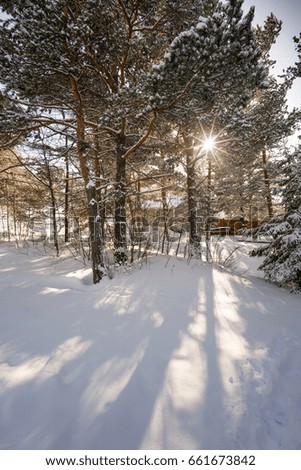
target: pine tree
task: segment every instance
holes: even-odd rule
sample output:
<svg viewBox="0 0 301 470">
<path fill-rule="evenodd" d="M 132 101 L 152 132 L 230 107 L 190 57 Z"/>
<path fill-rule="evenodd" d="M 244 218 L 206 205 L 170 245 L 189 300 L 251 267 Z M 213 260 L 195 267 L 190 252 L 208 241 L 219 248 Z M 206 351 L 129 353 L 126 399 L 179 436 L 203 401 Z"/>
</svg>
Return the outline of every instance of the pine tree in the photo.
<svg viewBox="0 0 301 470">
<path fill-rule="evenodd" d="M 300 31 L 299 37 L 294 37 L 294 41 L 296 45 L 296 51 L 298 55 L 298 61 L 295 65 L 295 66 L 290 68 L 292 75 L 300 78 L 301 76 L 301 33 Z"/>
<path fill-rule="evenodd" d="M 7 124 L 4 132 L 21 132 L 26 135 L 36 128 L 55 124 L 65 130 L 69 126 L 75 130 L 79 164 L 86 189 L 87 207 L 90 229 L 90 238 L 92 258 L 93 281 L 97 282 L 101 279 L 104 269 L 101 238 L 98 232 L 97 209 L 94 185 L 90 184 L 88 161 L 88 148 L 86 140 L 84 101 L 89 99 L 85 89 L 82 90 L 82 73 L 87 64 L 84 60 L 84 49 L 82 45 L 82 36 L 85 26 L 79 19 L 81 2 L 62 2 L 53 0 L 48 2 L 38 2 L 34 4 L 29 1 L 2 2 L 2 8 L 12 17 L 3 23 L 1 34 L 1 46 L 2 58 L 0 66 L 1 81 L 6 84 L 6 99 L 10 105 L 19 106 L 23 112 L 17 121 L 13 115 Z M 66 118 L 62 119 L 62 111 L 65 111 Z M 87 76 L 87 81 L 91 81 L 91 76 Z M 23 118 L 21 127 L 18 122 Z M 81 23 L 83 29 L 78 29 Z"/>
<path fill-rule="evenodd" d="M 272 241 L 266 246 L 261 247 L 251 252 L 251 256 L 266 256 L 259 269 L 264 271 L 266 279 L 270 280 L 280 286 L 288 286 L 295 292 L 301 292 L 301 147 L 299 146 L 294 152 L 288 153 L 285 157 L 279 164 L 283 177 L 280 183 L 280 189 L 279 193 L 282 199 L 285 210 L 284 215 L 276 218 L 269 223 L 262 226 L 257 233 L 268 235 L 272 237 Z"/>
<path fill-rule="evenodd" d="M 218 127 L 230 119 L 235 110 L 247 104 L 257 88 L 264 85 L 265 73 L 260 63 L 261 53 L 252 26 L 254 10 L 252 8 L 247 15 L 243 17 L 242 0 L 232 0 L 228 2 L 206 1 L 202 3 L 202 15 L 196 25 L 181 33 L 173 42 L 161 61 L 154 66 L 151 85 L 152 93 L 149 105 L 165 114 L 177 124 L 182 133 L 186 154 L 188 217 L 190 228 L 190 240 L 193 252 L 198 250 L 200 235 L 198 223 L 197 190 L 197 177 L 196 164 L 203 128 L 209 134 L 214 123 Z"/>
<path fill-rule="evenodd" d="M 151 2 L 147 1 L 97 0 L 50 0 L 46 2 L 39 0 L 33 4 L 30 0 L 3 1 L 1 6 L 12 19 L 2 22 L 0 76 L 1 82 L 6 85 L 5 96 L 8 103 L 5 110 L 7 124 L 1 127 L 5 135 L 16 132 L 27 133 L 38 127 L 55 125 L 63 133 L 71 132 L 75 136 L 79 166 L 85 187 L 90 228 L 90 237 L 94 283 L 102 279 L 104 268 L 101 229 L 102 223 L 92 161 L 95 156 L 95 141 L 91 136 L 96 135 L 107 140 L 109 159 L 114 152 L 115 176 L 114 180 L 115 251 L 116 261 L 123 263 L 127 260 L 126 219 L 127 173 L 127 162 L 141 147 L 154 130 L 158 115 L 156 109 L 146 106 L 143 85 L 154 61 L 161 57 L 166 45 L 196 17 L 199 2 L 192 0 L 185 2 L 177 0 Z M 13 105 L 20 106 L 18 114 L 8 119 L 7 109 Z"/>
<path fill-rule="evenodd" d="M 291 85 L 288 80 L 278 84 L 274 77 L 270 76 L 266 81 L 266 88 L 257 92 L 248 106 L 244 109 L 240 108 L 233 115 L 224 131 L 225 151 L 224 158 L 221 158 L 217 170 L 217 188 L 222 197 L 221 203 L 236 213 L 246 214 L 251 206 L 255 206 L 260 210 L 261 218 L 272 217 L 274 213 L 272 194 L 275 179 L 277 175 L 277 169 L 273 163 L 273 155 L 277 153 L 276 148 L 294 132 L 297 126 L 300 114 L 298 110 L 289 111 L 286 103 L 287 93 Z M 225 198 L 228 193 L 229 199 Z"/>
<path fill-rule="evenodd" d="M 251 206 L 255 207 L 260 211 L 262 219 L 267 215 L 272 218 L 274 212 L 272 196 L 272 192 L 276 175 L 276 170 L 272 160 L 273 150 L 285 139 L 293 133 L 300 118 L 300 111 L 296 110 L 289 111 L 287 105 L 287 94 L 295 81 L 290 72 L 284 72 L 280 80 L 273 76 L 273 67 L 275 63 L 270 56 L 270 49 L 276 41 L 281 29 L 281 22 L 271 13 L 267 18 L 262 28 L 258 26 L 255 32 L 262 52 L 262 61 L 267 75 L 264 89 L 258 90 L 246 108 L 238 108 L 226 126 L 228 144 L 226 149 L 227 155 L 224 159 L 224 166 L 221 161 L 219 172 L 222 176 L 218 182 L 218 191 L 222 194 L 224 206 L 228 204 L 225 195 L 229 193 L 223 185 L 229 187 L 232 209 L 237 213 L 247 214 L 248 205 L 251 213 Z"/>
</svg>

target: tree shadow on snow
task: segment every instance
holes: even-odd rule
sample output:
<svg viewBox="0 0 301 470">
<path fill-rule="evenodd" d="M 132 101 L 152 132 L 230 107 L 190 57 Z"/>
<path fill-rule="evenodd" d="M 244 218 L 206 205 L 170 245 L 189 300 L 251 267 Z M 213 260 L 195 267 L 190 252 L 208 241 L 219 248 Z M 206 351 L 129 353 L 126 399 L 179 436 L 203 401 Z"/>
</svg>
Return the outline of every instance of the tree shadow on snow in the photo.
<svg viewBox="0 0 301 470">
<path fill-rule="evenodd" d="M 154 257 L 151 266 L 104 283 L 98 288 L 77 288 L 80 284 L 56 284 L 53 277 L 51 286 L 18 287 L 20 312 L 11 319 L 12 310 L 1 316 L 0 379 L 1 392 L 0 415 L 0 448 L 26 449 L 218 449 L 280 447 L 288 418 L 277 404 L 267 404 L 272 397 L 268 387 L 269 359 L 264 346 L 268 329 L 268 301 L 261 280 L 258 285 L 198 264 L 189 266 L 183 261 Z M 22 311 L 22 299 L 29 291 L 32 296 Z M 290 365 L 275 359 L 282 371 Z M 9 303 L 11 310 L 15 304 L 11 295 Z M 41 310 L 48 302 L 52 308 Z M 254 301 L 254 286 L 258 295 Z M 9 326 L 5 331 L 5 318 Z M 282 391 L 286 389 L 277 381 Z"/>
<path fill-rule="evenodd" d="M 117 342 L 116 349 L 120 355 L 113 365 L 113 371 L 108 370 L 109 380 L 108 387 L 112 387 L 111 398 L 105 396 L 107 391 L 103 390 L 95 394 L 85 392 L 85 402 L 91 401 L 94 412 L 88 416 L 82 413 L 80 425 L 86 429 L 87 438 L 82 431 L 76 442 L 76 448 L 127 449 L 152 448 L 168 448 L 171 442 L 168 421 L 170 414 L 164 417 L 165 394 L 172 394 L 174 390 L 165 390 L 168 379 L 168 369 L 173 356 L 180 346 L 182 335 L 187 329 L 191 319 L 188 313 L 190 305 L 198 295 L 198 284 L 196 279 L 191 278 L 189 282 L 184 282 L 181 291 L 174 296 L 169 288 L 176 274 L 167 269 L 158 280 L 156 274 L 150 271 L 147 281 L 133 291 L 127 301 L 120 303 L 121 311 L 127 323 L 119 332 L 115 340 Z M 131 348 L 126 355 L 133 354 L 127 363 L 128 375 L 116 365 L 126 357 L 124 347 L 127 342 Z M 95 372 L 95 386 L 101 387 L 102 369 Z M 116 384 L 112 386 L 112 376 L 117 373 Z M 103 406 L 104 397 L 107 398 L 107 406 Z M 119 387 L 121 381 L 123 387 Z"/>
<path fill-rule="evenodd" d="M 190 305 L 198 295 L 197 279 L 193 276 L 188 280 L 181 280 L 184 289 L 176 296 L 169 292 L 173 281 L 172 276 L 181 276 L 181 272 L 174 273 L 171 265 L 157 280 L 155 271 L 141 277 L 137 271 L 132 278 L 120 278 L 114 283 L 107 283 L 107 292 L 101 297 L 94 288 L 91 295 L 87 292 L 67 291 L 57 295 L 57 291 L 41 289 L 37 285 L 31 292 L 30 312 L 26 312 L 28 323 L 23 319 L 19 326 L 17 321 L 23 314 L 18 314 L 12 330 L 2 337 L 4 354 L 0 369 L 2 388 L 0 411 L 0 448 L 21 449 L 137 449 L 154 441 L 152 436 L 145 441 L 158 399 L 163 389 L 169 363 L 181 340 L 181 334 L 186 331 L 191 320 L 187 313 Z M 37 313 L 41 298 L 51 303 L 52 311 Z M 157 427 L 163 432 L 159 440 L 162 447 L 168 446 L 168 437 L 164 435 L 164 423 Z M 25 289 L 18 295 L 26 295 Z"/>
</svg>

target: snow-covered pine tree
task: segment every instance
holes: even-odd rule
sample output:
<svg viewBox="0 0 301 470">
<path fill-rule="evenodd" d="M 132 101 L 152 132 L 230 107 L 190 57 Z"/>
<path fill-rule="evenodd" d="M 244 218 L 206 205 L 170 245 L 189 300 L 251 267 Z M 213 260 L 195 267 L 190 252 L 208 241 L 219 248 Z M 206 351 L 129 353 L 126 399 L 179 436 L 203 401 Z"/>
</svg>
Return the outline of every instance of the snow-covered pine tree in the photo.
<svg viewBox="0 0 301 470">
<path fill-rule="evenodd" d="M 296 66 L 291 68 L 291 72 L 296 76 L 300 78 L 301 76 L 301 31 L 299 34 L 299 37 L 294 37 L 294 41 L 296 45 L 296 51 L 298 55 L 298 62 L 294 65 Z"/>
<path fill-rule="evenodd" d="M 267 246 L 263 246 L 250 252 L 250 256 L 266 256 L 259 269 L 263 271 L 266 279 L 280 286 L 286 286 L 295 292 L 301 292 L 301 145 L 292 152 L 287 151 L 284 159 L 279 164 L 282 176 L 279 186 L 279 195 L 281 196 L 285 211 L 284 215 L 277 217 L 266 224 L 259 228 L 258 233 L 271 236 L 272 240 Z"/>
<path fill-rule="evenodd" d="M 78 163 L 86 192 L 93 276 L 94 283 L 99 282 L 105 271 L 103 258 L 102 241 L 99 230 L 95 185 L 91 183 L 89 166 L 86 121 L 88 114 L 86 109 L 91 93 L 92 73 L 82 74 L 88 66 L 86 58 L 87 54 L 83 40 L 84 35 L 88 36 L 88 26 L 83 20 L 81 13 L 84 2 L 76 1 L 67 2 L 52 0 L 45 2 L 17 1 L 3 1 L 0 6 L 9 16 L 7 20 L 1 20 L 0 51 L 1 49 L 0 76 L 1 83 L 5 85 L 4 93 L 8 105 L 4 111 L 4 115 L 7 122 L 2 134 L 21 133 L 24 138 L 36 129 L 47 127 L 52 129 L 53 133 L 71 133 L 76 142 Z M 22 120 L 12 117 L 8 122 L 7 107 L 18 106 Z M 104 86 L 99 86 L 99 93 L 103 92 Z M 98 96 L 94 86 L 95 102 Z M 86 87 L 82 85 L 86 79 Z"/>
<path fill-rule="evenodd" d="M 218 192 L 222 195 L 219 205 L 230 208 L 237 213 L 241 212 L 242 216 L 252 213 L 252 207 L 256 207 L 260 212 L 262 218 L 267 215 L 271 218 L 273 211 L 272 190 L 277 170 L 270 159 L 273 149 L 284 139 L 293 133 L 301 113 L 296 110 L 289 111 L 287 105 L 287 94 L 293 84 L 294 80 L 290 73 L 283 72 L 280 82 L 272 74 L 272 69 L 275 63 L 270 56 L 270 48 L 276 41 L 281 28 L 281 22 L 271 13 L 262 27 L 257 27 L 256 34 L 262 53 L 262 62 L 267 73 L 266 88 L 257 91 L 248 106 L 237 108 L 226 127 L 227 139 L 227 158 L 221 159 L 218 171 L 220 176 L 217 181 Z"/>
<path fill-rule="evenodd" d="M 227 156 L 221 160 L 217 170 L 220 177 L 217 181 L 217 188 L 222 197 L 221 203 L 227 205 L 227 194 L 232 202 L 227 206 L 238 213 L 241 212 L 247 214 L 251 206 L 255 206 L 260 210 L 261 218 L 273 216 L 273 207 L 272 192 L 277 174 L 277 168 L 272 162 L 273 151 L 282 141 L 294 133 L 299 117 L 299 111 L 295 110 L 289 111 L 286 104 L 287 93 L 291 85 L 289 80 L 279 84 L 274 77 L 270 76 L 267 80 L 267 88 L 257 92 L 249 105 L 244 109 L 240 108 L 233 115 L 227 126 Z"/>
<path fill-rule="evenodd" d="M 154 109 L 160 109 L 160 114 L 164 113 L 181 129 L 186 150 L 188 217 L 190 228 L 190 243 L 193 251 L 198 251 L 200 236 L 198 227 L 196 155 L 202 135 L 201 128 L 209 129 L 208 122 L 215 122 L 218 128 L 219 123 L 230 119 L 235 109 L 246 105 L 256 90 L 264 84 L 265 74 L 263 66 L 260 62 L 261 54 L 252 26 L 254 10 L 252 8 L 245 17 L 242 8 L 243 0 L 232 0 L 225 2 L 209 0 L 202 2 L 202 15 L 196 25 L 181 33 L 173 42 L 161 61 L 154 65 L 152 80 L 149 85 L 152 91 L 149 106 Z"/>
<path fill-rule="evenodd" d="M 96 156 L 92 135 L 106 138 L 110 156 L 114 153 L 115 173 L 114 189 L 115 241 L 116 261 L 125 262 L 127 258 L 126 224 L 127 162 L 141 147 L 153 131 L 158 115 L 156 108 L 146 106 L 147 99 L 143 85 L 154 62 L 161 58 L 167 45 L 198 16 L 199 1 L 195 0 L 158 0 L 151 2 L 144 0 L 125 2 L 121 0 L 55 0 L 43 1 L 17 0 L 9 1 L 3 0 L 0 5 L 11 18 L 1 22 L 0 49 L 1 53 L 0 70 L 0 80 L 5 86 L 5 97 L 11 103 L 18 103 L 26 119 L 18 120 L 14 116 L 3 129 L 5 134 L 12 132 L 29 132 L 37 127 L 57 125 L 61 127 L 60 132 L 70 132 L 76 143 L 79 166 L 86 191 L 92 256 L 92 264 L 94 283 L 102 278 L 104 268 L 99 220 L 98 199 L 91 160 Z"/>
</svg>

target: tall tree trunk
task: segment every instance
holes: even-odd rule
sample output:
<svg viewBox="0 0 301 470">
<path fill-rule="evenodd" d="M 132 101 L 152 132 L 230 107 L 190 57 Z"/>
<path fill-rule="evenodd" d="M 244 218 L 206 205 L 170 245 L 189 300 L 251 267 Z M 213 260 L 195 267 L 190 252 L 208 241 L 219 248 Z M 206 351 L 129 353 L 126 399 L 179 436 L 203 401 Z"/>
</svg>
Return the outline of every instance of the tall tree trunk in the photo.
<svg viewBox="0 0 301 470">
<path fill-rule="evenodd" d="M 71 87 L 76 104 L 76 118 L 76 138 L 77 152 L 82 176 L 84 181 L 87 200 L 87 209 L 89 220 L 89 239 L 91 251 L 91 255 L 93 279 L 94 284 L 98 283 L 102 279 L 106 272 L 105 268 L 103 252 L 103 242 L 101 230 L 101 221 L 98 211 L 98 207 L 96 189 L 94 182 L 91 181 L 87 161 L 87 156 L 88 146 L 85 137 L 85 126 L 84 115 L 81 103 L 81 97 L 77 85 L 76 79 L 72 76 L 71 81 Z"/>
<path fill-rule="evenodd" d="M 167 220 L 168 222 L 168 208 L 167 197 L 166 188 L 163 187 L 161 190 L 162 207 L 163 211 L 164 229 L 163 237 L 162 242 L 161 252 L 164 253 L 164 249 L 165 241 L 167 241 L 167 246 L 168 244 L 169 238 Z M 168 248 L 167 251 L 168 253 Z"/>
<path fill-rule="evenodd" d="M 6 224 L 8 241 L 12 240 L 11 239 L 10 219 L 10 200 L 9 187 L 10 187 L 9 183 L 9 179 L 10 178 L 6 179 Z"/>
<path fill-rule="evenodd" d="M 56 203 L 52 193 L 51 197 L 52 201 L 52 206 L 51 210 L 53 229 L 53 236 L 54 244 L 56 251 L 56 255 L 59 256 L 59 247 L 58 232 L 56 214 L 56 210 L 55 201 Z"/>
<path fill-rule="evenodd" d="M 126 225 L 126 166 L 125 151 L 126 153 L 125 144 L 125 135 L 121 132 L 117 138 L 116 173 L 115 202 L 115 226 L 114 230 L 115 240 L 115 260 L 117 263 L 124 264 L 128 258 L 127 252 Z"/>
<path fill-rule="evenodd" d="M 52 228 L 50 222 L 49 227 L 49 231 L 50 241 L 53 235 L 53 240 L 56 251 L 57 256 L 59 256 L 59 246 L 58 233 L 57 220 L 56 207 L 57 207 L 52 176 L 51 171 L 50 165 L 48 160 L 46 150 L 44 150 L 44 164 L 46 169 L 47 179 L 47 186 L 49 190 L 51 202 L 51 213 L 50 217 L 52 224 Z"/>
<path fill-rule="evenodd" d="M 93 279 L 94 284 L 98 283 L 103 277 L 106 273 L 104 261 L 103 250 L 103 240 L 101 228 L 101 219 L 98 213 L 98 205 L 97 200 L 96 187 L 90 184 L 90 187 L 86 188 L 86 191 L 88 202 L 89 228 L 90 242 L 92 263 Z"/>
<path fill-rule="evenodd" d="M 189 239 L 190 247 L 192 254 L 198 255 L 200 247 L 200 236 L 198 216 L 197 193 L 197 187 L 196 176 L 195 163 L 196 163 L 194 155 L 193 138 L 187 135 L 184 135 L 184 140 L 186 156 L 187 178 L 187 187 L 188 209 L 189 235 Z"/>
<path fill-rule="evenodd" d="M 69 168 L 69 160 L 68 153 L 66 150 L 65 158 L 65 183 L 64 208 L 64 238 L 66 244 L 69 240 L 69 175 L 70 177 Z M 67 150 L 67 141 L 66 143 L 66 148 Z"/>
<path fill-rule="evenodd" d="M 49 187 L 51 198 L 52 207 L 51 208 L 51 215 L 53 230 L 53 238 L 54 244 L 56 251 L 57 256 L 59 256 L 59 249 L 58 230 L 57 224 L 56 209 L 56 201 L 52 183 L 51 179 L 49 182 Z"/>
<path fill-rule="evenodd" d="M 136 209 L 137 213 L 141 214 L 142 210 L 141 192 L 141 181 L 137 181 L 136 186 Z"/>
<path fill-rule="evenodd" d="M 212 218 L 211 209 L 211 203 L 212 181 L 212 164 L 210 160 L 210 158 L 208 162 L 207 185 L 207 208 L 206 213 L 205 230 L 206 252 L 206 259 L 207 263 L 212 261 L 212 257 L 210 248 L 211 234 L 211 222 Z"/>
<path fill-rule="evenodd" d="M 273 217 L 273 207 L 271 193 L 270 183 L 270 179 L 268 170 L 267 165 L 267 153 L 265 148 L 262 152 L 263 171 L 264 173 L 264 181 L 266 197 L 268 213 L 269 217 Z"/>
<path fill-rule="evenodd" d="M 101 228 L 103 239 L 104 241 L 105 235 L 105 224 L 106 212 L 105 193 L 103 196 L 103 191 L 101 187 L 101 178 L 103 175 L 102 167 L 100 163 L 100 159 L 99 155 L 100 151 L 99 146 L 99 142 L 96 135 L 94 138 L 94 143 L 96 152 L 95 153 L 94 162 L 94 166 L 96 181 L 96 189 L 98 205 L 98 209 L 101 220 Z"/>
</svg>

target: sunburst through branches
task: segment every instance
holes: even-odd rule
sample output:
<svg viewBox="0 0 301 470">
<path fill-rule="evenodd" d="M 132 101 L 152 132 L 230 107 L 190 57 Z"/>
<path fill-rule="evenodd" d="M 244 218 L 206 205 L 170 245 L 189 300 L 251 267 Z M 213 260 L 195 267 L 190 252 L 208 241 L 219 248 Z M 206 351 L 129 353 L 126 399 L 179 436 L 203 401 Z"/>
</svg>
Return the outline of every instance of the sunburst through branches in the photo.
<svg viewBox="0 0 301 470">
<path fill-rule="evenodd" d="M 199 154 L 206 155 L 209 159 L 214 161 L 218 160 L 220 156 L 228 154 L 227 145 L 232 139 L 227 137 L 226 129 L 224 128 L 217 132 L 215 130 L 213 125 L 209 131 L 209 132 L 204 129 L 201 124 L 201 131 L 200 135 L 196 139 L 199 143 Z"/>
<path fill-rule="evenodd" d="M 202 145 L 203 150 L 207 152 L 213 152 L 215 148 L 216 144 L 216 137 L 214 136 L 210 136 L 206 137 Z"/>
</svg>

